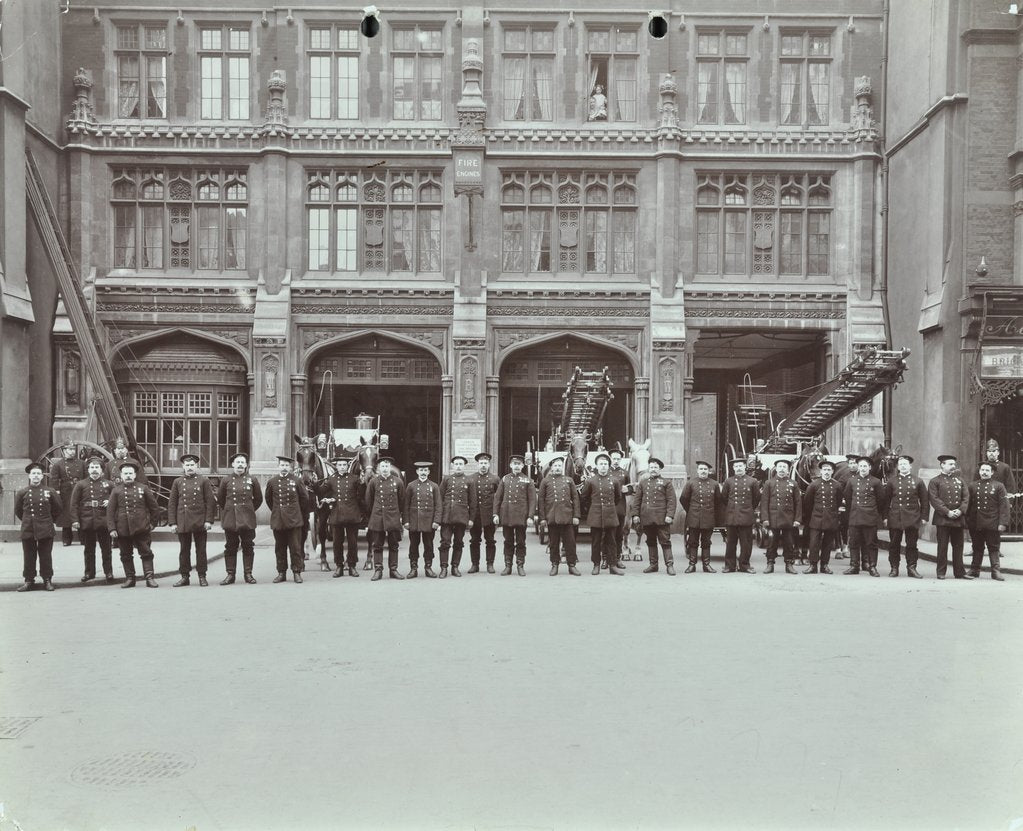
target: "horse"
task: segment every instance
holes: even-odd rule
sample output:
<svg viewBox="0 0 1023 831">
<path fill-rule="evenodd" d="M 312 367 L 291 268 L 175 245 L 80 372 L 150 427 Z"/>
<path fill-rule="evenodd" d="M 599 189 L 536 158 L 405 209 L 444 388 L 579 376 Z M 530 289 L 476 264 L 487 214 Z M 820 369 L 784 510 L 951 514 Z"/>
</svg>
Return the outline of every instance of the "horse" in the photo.
<svg viewBox="0 0 1023 831">
<path fill-rule="evenodd" d="M 315 495 L 316 487 L 321 481 L 334 473 L 334 468 L 324 458 L 329 446 L 328 436 L 323 432 L 314 437 L 305 437 L 293 436 L 299 447 L 296 454 L 301 482 L 313 496 L 312 507 L 303 526 L 303 545 L 306 559 L 319 548 L 321 571 L 329 571 L 326 555 L 326 541 L 331 537 L 328 520 L 330 509 L 328 505 L 323 505 Z"/>
<path fill-rule="evenodd" d="M 575 433 L 570 436 L 569 441 L 569 447 L 571 459 L 571 472 L 573 479 L 577 486 L 581 485 L 583 481 L 587 478 L 588 437 L 586 433 Z"/>
<path fill-rule="evenodd" d="M 650 437 L 641 443 L 637 442 L 631 437 L 627 439 L 629 464 L 628 471 L 630 485 L 634 486 L 647 474 L 651 453 L 650 449 L 651 443 Z M 634 548 L 629 545 L 629 527 L 626 528 L 623 545 L 623 560 L 631 559 L 640 561 L 644 559 L 641 549 L 644 533 L 642 527 L 637 525 L 633 529 L 636 535 L 636 542 Z"/>
</svg>

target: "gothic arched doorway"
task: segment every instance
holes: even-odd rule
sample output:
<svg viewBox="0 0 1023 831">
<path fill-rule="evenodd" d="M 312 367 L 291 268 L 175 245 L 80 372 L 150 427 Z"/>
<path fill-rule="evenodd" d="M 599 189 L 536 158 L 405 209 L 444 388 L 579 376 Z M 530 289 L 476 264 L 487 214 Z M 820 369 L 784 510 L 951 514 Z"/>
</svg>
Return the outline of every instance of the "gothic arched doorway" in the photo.
<svg viewBox="0 0 1023 831">
<path fill-rule="evenodd" d="M 629 436 L 633 434 L 634 370 L 629 360 L 620 352 L 568 334 L 522 348 L 507 356 L 500 368 L 500 401 L 499 450 L 502 470 L 511 454 L 524 452 L 527 446 L 543 448 L 562 413 L 563 405 L 562 396 L 576 366 L 587 372 L 600 371 L 606 366 L 613 383 L 613 398 L 607 408 L 603 426 L 605 447 L 612 447 L 619 442 L 625 447 Z"/>
<path fill-rule="evenodd" d="M 380 433 L 388 436 L 389 447 L 385 454 L 393 457 L 399 469 L 408 475 L 417 460 L 431 460 L 440 471 L 443 434 L 441 368 L 436 358 L 426 350 L 396 339 L 377 334 L 368 334 L 357 338 L 326 346 L 310 359 L 308 410 L 310 417 L 309 429 L 313 435 L 334 428 L 354 428 L 356 416 L 364 413 L 380 420 Z"/>
</svg>

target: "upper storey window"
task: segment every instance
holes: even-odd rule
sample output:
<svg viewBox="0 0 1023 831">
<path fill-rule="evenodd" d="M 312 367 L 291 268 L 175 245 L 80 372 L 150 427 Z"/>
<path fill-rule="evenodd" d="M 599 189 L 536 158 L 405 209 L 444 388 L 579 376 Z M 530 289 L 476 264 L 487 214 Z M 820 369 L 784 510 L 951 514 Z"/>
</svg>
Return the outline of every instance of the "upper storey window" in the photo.
<svg viewBox="0 0 1023 831">
<path fill-rule="evenodd" d="M 636 29 L 610 27 L 588 29 L 586 33 L 589 72 L 587 90 L 588 99 L 586 110 L 588 121 L 601 122 L 635 122 L 637 117 L 637 78 L 638 38 Z"/>
<path fill-rule="evenodd" d="M 133 24 L 116 26 L 117 104 L 118 118 L 149 119 L 166 119 L 167 89 L 167 31 L 164 25 Z"/>
<path fill-rule="evenodd" d="M 783 31 L 781 35 L 780 54 L 780 120 L 783 125 L 804 126 L 828 125 L 830 116 L 830 90 L 832 51 L 831 34 L 822 33 Z"/>
<path fill-rule="evenodd" d="M 204 120 L 220 120 L 226 118 L 232 120 L 248 120 L 250 116 L 250 33 L 248 27 L 202 27 L 199 31 L 200 93 L 200 118 Z"/>
<path fill-rule="evenodd" d="M 356 26 L 315 25 L 309 29 L 308 49 L 309 81 L 309 116 L 313 119 L 355 119 L 359 117 L 359 32 Z"/>
<path fill-rule="evenodd" d="M 701 124 L 747 124 L 747 96 L 748 34 L 740 32 L 714 31 L 700 31 L 697 35 L 697 122 Z"/>
<path fill-rule="evenodd" d="M 504 29 L 503 70 L 503 115 L 505 120 L 530 121 L 549 121 L 553 120 L 555 51 L 553 30 L 548 28 L 525 27 Z"/>
<path fill-rule="evenodd" d="M 440 120 L 442 116 L 442 86 L 441 75 L 442 65 L 443 33 L 440 28 L 418 26 L 406 28 L 395 28 L 392 33 L 393 87 L 394 120 Z"/>
</svg>

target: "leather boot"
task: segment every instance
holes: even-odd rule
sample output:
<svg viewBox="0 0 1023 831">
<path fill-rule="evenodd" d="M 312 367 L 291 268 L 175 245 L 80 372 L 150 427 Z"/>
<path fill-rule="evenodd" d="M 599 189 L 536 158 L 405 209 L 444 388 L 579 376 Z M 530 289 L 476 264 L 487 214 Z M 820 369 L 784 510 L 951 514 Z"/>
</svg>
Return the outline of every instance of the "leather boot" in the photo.
<svg viewBox="0 0 1023 831">
<path fill-rule="evenodd" d="M 447 578 L 448 574 L 448 566 L 442 566 L 438 577 L 442 579 Z"/>
<path fill-rule="evenodd" d="M 256 584 L 257 582 L 253 575 L 251 571 L 246 571 L 244 574 L 244 582 L 247 584 Z M 232 579 L 231 582 L 234 582 L 234 574 L 231 575 Z"/>
<path fill-rule="evenodd" d="M 613 564 L 608 567 L 609 573 L 615 575 L 622 576 L 625 572 L 617 564 Z"/>
<path fill-rule="evenodd" d="M 795 574 L 797 573 L 792 562 L 786 560 L 785 565 L 785 574 Z"/>
<path fill-rule="evenodd" d="M 135 575 L 130 575 L 125 577 L 125 581 L 121 584 L 121 588 L 131 588 L 135 587 L 136 583 L 136 579 Z"/>
<path fill-rule="evenodd" d="M 873 562 L 873 559 L 871 559 L 870 564 L 868 571 L 869 575 L 873 577 L 880 577 L 879 573 L 876 567 L 876 563 Z"/>
<path fill-rule="evenodd" d="M 670 576 L 675 576 L 676 573 L 673 564 L 673 560 L 666 560 L 666 573 Z"/>
<path fill-rule="evenodd" d="M 896 564 L 895 566 L 891 566 L 891 568 L 888 577 L 899 577 L 899 568 Z"/>
<path fill-rule="evenodd" d="M 907 565 L 907 576 L 911 578 L 922 579 L 922 575 L 918 574 L 915 563 L 913 564 Z"/>
<path fill-rule="evenodd" d="M 357 564 L 355 566 L 351 566 L 347 568 L 349 576 L 354 577 L 360 577 L 359 572 Z"/>
<path fill-rule="evenodd" d="M 972 566 L 968 569 L 968 573 L 974 578 L 980 578 L 980 567 Z"/>
<path fill-rule="evenodd" d="M 810 566 L 803 571 L 804 574 L 818 574 L 818 567 L 815 563 L 811 562 Z"/>
<path fill-rule="evenodd" d="M 580 572 L 575 564 L 570 564 L 568 567 L 569 574 L 572 576 L 581 576 Z"/>
<path fill-rule="evenodd" d="M 235 572 L 228 572 L 225 577 L 220 583 L 221 586 L 232 585 L 235 581 Z"/>
<path fill-rule="evenodd" d="M 842 573 L 845 575 L 854 575 L 860 573 L 859 562 L 857 558 L 853 558 L 850 564 L 849 568 L 845 569 Z"/>
<path fill-rule="evenodd" d="M 501 571 L 501 576 L 506 576 L 511 575 L 512 571 L 512 560 L 510 557 L 505 559 L 505 568 Z"/>
<path fill-rule="evenodd" d="M 111 583 L 115 580 L 114 576 L 112 572 L 105 573 L 104 577 L 107 583 Z"/>
<path fill-rule="evenodd" d="M 598 564 L 594 564 L 592 570 L 592 575 L 597 576 L 599 575 L 600 571 L 600 565 Z"/>
<path fill-rule="evenodd" d="M 517 572 L 518 576 L 525 576 L 524 566 L 524 562 L 517 562 Z"/>
<path fill-rule="evenodd" d="M 374 572 L 371 581 L 377 581 L 382 579 L 382 568 L 378 569 L 374 569 Z"/>
<path fill-rule="evenodd" d="M 187 575 L 181 577 L 178 581 L 173 584 L 173 587 L 181 587 L 190 585 L 190 579 Z"/>
<path fill-rule="evenodd" d="M 26 580 L 22 585 L 18 587 L 16 591 L 20 592 L 31 591 L 34 587 L 34 580 Z"/>
<path fill-rule="evenodd" d="M 345 570 L 344 566 L 338 566 L 333 570 L 332 577 L 335 578 L 339 578 L 343 576 Z"/>
<path fill-rule="evenodd" d="M 487 573 L 492 574 L 494 574 L 496 570 L 495 570 L 493 563 L 488 562 L 486 567 Z"/>
<path fill-rule="evenodd" d="M 407 575 L 406 574 L 406 579 L 418 579 L 418 567 L 414 564 L 410 569 Z"/>
<path fill-rule="evenodd" d="M 86 573 L 80 578 L 80 582 L 86 583 L 94 579 L 94 575 L 91 575 Z"/>
<path fill-rule="evenodd" d="M 273 578 L 272 582 L 276 584 L 285 582 L 286 578 L 286 574 L 283 572 L 278 572 L 276 576 Z"/>
<path fill-rule="evenodd" d="M 764 570 L 764 573 L 774 573 L 774 562 L 769 560 Z"/>
<path fill-rule="evenodd" d="M 293 582 L 298 583 L 302 583 L 303 579 L 300 571 L 293 571 Z"/>
<path fill-rule="evenodd" d="M 688 565 L 684 571 L 685 574 L 690 574 L 695 572 L 696 568 L 696 559 L 691 557 L 688 561 Z"/>
<path fill-rule="evenodd" d="M 55 587 L 50 579 L 43 579 L 43 589 L 46 591 L 54 591 Z"/>
<path fill-rule="evenodd" d="M 704 573 L 717 573 L 710 563 L 709 554 L 702 558 L 702 569 Z"/>
<path fill-rule="evenodd" d="M 467 571 L 468 574 L 478 573 L 480 569 L 478 563 L 474 562 Z"/>
<path fill-rule="evenodd" d="M 461 577 L 462 575 L 458 567 L 458 565 L 453 563 L 451 566 L 451 577 Z"/>
<path fill-rule="evenodd" d="M 401 575 L 401 574 L 397 568 L 389 568 L 389 579 L 403 580 L 405 576 Z"/>
<path fill-rule="evenodd" d="M 1004 578 L 1001 573 L 1000 566 L 1000 554 L 989 554 L 991 566 L 991 579 L 998 581 L 1004 581 Z"/>
<path fill-rule="evenodd" d="M 146 573 L 145 578 L 146 586 L 150 588 L 157 588 L 158 584 L 155 579 L 153 572 L 148 572 L 150 573 Z"/>
<path fill-rule="evenodd" d="M 559 572 L 559 563 L 553 563 L 549 572 L 550 576 L 557 576 Z"/>
<path fill-rule="evenodd" d="M 652 559 L 649 565 L 645 568 L 644 568 L 642 573 L 646 574 L 651 573 L 655 573 L 659 571 L 659 566 L 658 562 L 654 559 Z"/>
<path fill-rule="evenodd" d="M 820 568 L 820 572 L 824 574 L 834 574 L 830 568 L 827 564 L 823 564 Z"/>
<path fill-rule="evenodd" d="M 199 575 L 199 587 L 208 587 L 208 583 L 207 579 L 205 575 Z"/>
<path fill-rule="evenodd" d="M 426 578 L 437 578 L 437 574 L 432 570 L 432 565 L 429 564 L 424 567 L 424 574 Z"/>
</svg>

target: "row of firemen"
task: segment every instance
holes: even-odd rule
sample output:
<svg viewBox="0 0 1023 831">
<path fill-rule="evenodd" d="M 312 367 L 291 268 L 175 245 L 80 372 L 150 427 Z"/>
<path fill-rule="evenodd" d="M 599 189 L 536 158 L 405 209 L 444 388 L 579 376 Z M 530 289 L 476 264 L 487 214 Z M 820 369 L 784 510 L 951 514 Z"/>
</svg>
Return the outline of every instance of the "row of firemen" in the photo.
<svg viewBox="0 0 1023 831">
<path fill-rule="evenodd" d="M 870 459 L 859 458 L 844 484 L 834 477 L 835 466 L 827 460 L 804 494 L 790 477 L 790 462 L 777 460 L 772 477 L 762 484 L 747 473 L 745 460 L 732 460 L 732 475 L 720 484 L 710 477 L 711 464 L 700 461 L 678 500 L 672 483 L 661 476 L 662 461 L 651 457 L 647 473 L 633 486 L 608 453 L 597 454 L 595 474 L 578 487 L 564 471 L 564 458 L 554 458 L 538 489 L 523 471 L 524 457 L 511 456 L 509 473 L 500 479 L 490 471 L 491 455 L 477 454 L 478 472 L 466 475 L 467 458 L 456 455 L 440 485 L 429 480 L 431 462 L 416 462 L 417 478 L 405 487 L 389 458 L 382 458 L 368 481 L 350 470 L 351 458 L 334 458 L 335 472 L 308 489 L 295 475 L 291 457 L 278 456 L 279 471 L 263 488 L 248 471 L 248 455 L 237 453 L 217 490 L 198 470 L 199 458 L 189 453 L 182 457 L 183 474 L 172 483 L 167 522 L 180 541 L 178 587 L 190 584 L 192 545 L 200 585 L 207 585 L 206 538 L 218 509 L 226 538 L 224 586 L 235 582 L 238 550 L 242 549 L 244 581 L 252 584 L 256 511 L 265 501 L 271 512 L 278 582 L 285 581 L 289 563 L 296 583 L 303 580 L 302 536 L 315 505 L 325 506 L 333 535 L 335 576 L 358 576 L 357 539 L 360 527 L 368 527 L 375 581 L 382 578 L 384 545 L 391 579 L 417 578 L 421 549 L 426 577 L 438 577 L 433 568 L 435 534 L 440 531 L 440 575 L 458 575 L 466 530 L 470 532 L 471 573 L 479 571 L 481 542 L 485 544 L 487 571 L 493 573 L 496 554 L 495 527 L 503 527 L 505 573 L 524 575 L 525 535 L 535 516 L 549 536 L 551 575 L 557 575 L 563 551 L 570 575 L 578 575 L 575 533 L 580 523 L 590 527 L 592 573 L 621 574 L 621 539 L 628 524 L 626 495 L 632 492 L 631 521 L 645 532 L 649 555 L 648 574 L 659 570 L 658 547 L 669 575 L 675 573 L 669 532 L 679 503 L 686 510 L 687 573 L 695 571 L 698 554 L 704 571 L 710 571 L 710 534 L 723 524 L 726 530 L 725 572 L 751 572 L 752 530 L 758 520 L 769 529 L 766 572 L 773 572 L 780 544 L 786 572 L 794 573 L 796 533 L 804 523 L 809 531 L 810 573 L 831 573 L 829 562 L 840 527 L 847 526 L 851 563 L 845 574 L 868 573 L 877 577 L 877 529 L 886 525 L 890 533 L 890 576 L 898 576 L 903 539 L 908 576 L 917 577 L 917 532 L 932 514 L 938 540 L 938 579 L 944 579 L 951 546 L 954 577 L 977 577 L 986 547 L 994 580 L 1000 580 L 1000 536 L 1008 521 L 1008 494 L 989 459 L 980 464 L 978 481 L 968 485 L 958 474 L 954 456 L 939 456 L 941 471 L 927 486 L 912 473 L 912 456 L 899 456 L 897 474 L 885 485 L 871 475 Z M 22 522 L 25 591 L 34 585 L 37 560 L 45 589 L 52 590 L 53 521 L 67 511 L 85 546 L 85 582 L 95 578 L 95 547 L 100 545 L 106 579 L 113 581 L 110 539 L 118 541 L 127 588 L 135 585 L 134 550 L 138 549 L 147 586 L 156 587 L 149 535 L 159 516 L 155 496 L 140 477 L 141 467 L 133 458 L 115 459 L 116 485 L 97 456 L 63 501 L 58 487 L 44 484 L 41 465 L 28 465 L 29 485 L 16 495 L 15 515 Z M 410 537 L 408 575 L 398 572 L 398 546 L 405 529 Z M 970 527 L 974 558 L 968 571 L 963 562 L 964 529 Z"/>
</svg>

